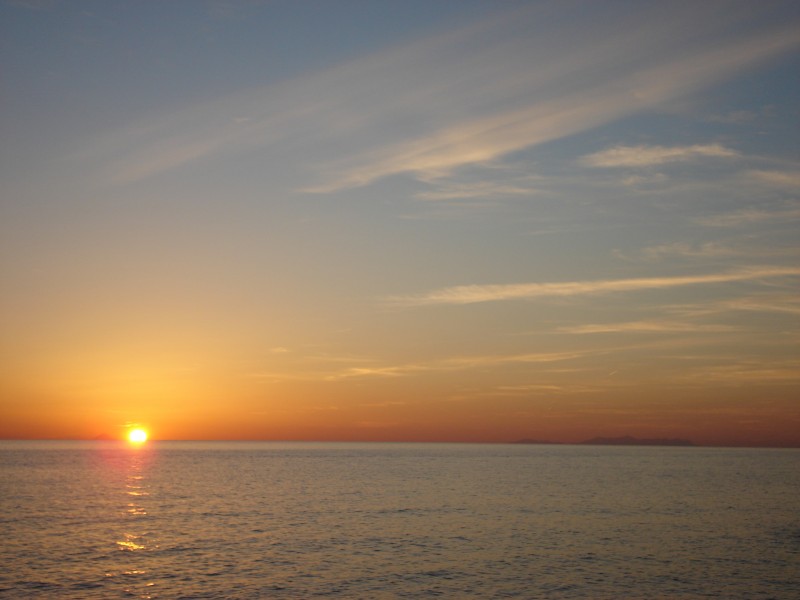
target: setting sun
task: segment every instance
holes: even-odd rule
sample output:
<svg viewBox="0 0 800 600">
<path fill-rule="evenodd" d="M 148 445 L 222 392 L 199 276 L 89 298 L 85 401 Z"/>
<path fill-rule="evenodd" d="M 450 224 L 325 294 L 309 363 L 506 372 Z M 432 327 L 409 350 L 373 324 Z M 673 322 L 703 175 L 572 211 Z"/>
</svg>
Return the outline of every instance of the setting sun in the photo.
<svg viewBox="0 0 800 600">
<path fill-rule="evenodd" d="M 127 436 L 129 441 L 133 443 L 142 443 L 146 441 L 148 437 L 148 433 L 143 429 L 137 428 L 129 431 Z"/>
</svg>

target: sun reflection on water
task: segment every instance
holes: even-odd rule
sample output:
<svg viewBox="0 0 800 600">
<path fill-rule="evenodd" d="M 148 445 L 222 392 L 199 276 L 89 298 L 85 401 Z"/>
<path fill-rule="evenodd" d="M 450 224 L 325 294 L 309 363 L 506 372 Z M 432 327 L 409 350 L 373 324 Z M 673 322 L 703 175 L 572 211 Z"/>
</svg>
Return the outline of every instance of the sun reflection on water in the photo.
<svg viewBox="0 0 800 600">
<path fill-rule="evenodd" d="M 127 444 L 124 448 L 120 447 L 110 463 L 114 465 L 114 478 L 117 482 L 117 491 L 124 499 L 119 506 L 118 529 L 113 539 L 116 549 L 120 552 L 115 562 L 117 568 L 106 573 L 106 577 L 116 581 L 126 595 L 144 600 L 154 597 L 156 586 L 153 572 L 146 566 L 150 564 L 149 554 L 160 549 L 152 528 L 152 496 L 153 492 L 148 471 L 156 457 L 155 447 L 141 444 Z"/>
<path fill-rule="evenodd" d="M 158 547 L 150 539 L 145 527 L 149 512 L 146 505 L 150 492 L 146 476 L 147 467 L 153 457 L 151 452 L 146 451 L 140 447 L 125 452 L 123 492 L 128 499 L 123 508 L 123 525 L 121 534 L 122 538 L 115 540 L 117 548 L 124 551 L 138 551 L 151 550 Z"/>
<path fill-rule="evenodd" d="M 146 550 L 147 546 L 145 543 L 144 536 L 137 535 L 128 533 L 124 533 L 125 540 L 116 541 L 116 543 L 120 550 L 131 551 Z"/>
<path fill-rule="evenodd" d="M 144 508 L 133 503 L 129 503 L 127 506 L 126 513 L 130 515 L 137 516 L 146 515 L 147 511 Z"/>
<path fill-rule="evenodd" d="M 141 500 L 150 495 L 149 491 L 146 488 L 144 476 L 144 467 L 141 455 L 137 454 L 132 457 L 128 466 L 128 470 L 125 481 L 125 491 L 126 495 L 133 497 L 131 502 L 127 503 L 126 514 L 132 516 L 141 516 L 148 515 L 145 507 L 141 505 Z"/>
</svg>

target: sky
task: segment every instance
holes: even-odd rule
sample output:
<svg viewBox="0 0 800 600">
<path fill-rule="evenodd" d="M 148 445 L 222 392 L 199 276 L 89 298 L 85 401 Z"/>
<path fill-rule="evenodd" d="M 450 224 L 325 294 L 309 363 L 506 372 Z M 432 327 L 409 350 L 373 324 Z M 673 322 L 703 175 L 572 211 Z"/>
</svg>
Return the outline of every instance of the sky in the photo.
<svg viewBox="0 0 800 600">
<path fill-rule="evenodd" d="M 0 0 L 0 438 L 92 438 L 142 425 L 154 439 L 248 439 L 504 442 L 526 438 L 572 443 L 594 437 L 686 438 L 698 444 L 800 446 L 800 135 L 800 4 L 787 2 L 372 0 L 120 2 L 116 1 Z"/>
</svg>

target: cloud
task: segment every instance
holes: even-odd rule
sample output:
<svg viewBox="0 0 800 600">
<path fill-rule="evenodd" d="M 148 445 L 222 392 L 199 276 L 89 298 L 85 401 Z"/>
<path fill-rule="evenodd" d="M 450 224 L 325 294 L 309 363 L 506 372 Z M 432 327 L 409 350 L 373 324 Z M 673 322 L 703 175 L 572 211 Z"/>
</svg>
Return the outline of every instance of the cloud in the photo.
<svg viewBox="0 0 800 600">
<path fill-rule="evenodd" d="M 674 242 L 672 243 L 655 245 L 643 248 L 636 255 L 624 253 L 618 250 L 613 253 L 617 257 L 626 260 L 644 260 L 650 262 L 654 262 L 676 257 L 681 258 L 715 258 L 741 256 L 753 256 L 755 252 L 751 249 L 737 248 L 718 242 L 707 242 L 700 244 L 695 244 L 684 242 Z M 768 254 L 775 254 L 775 251 Z"/>
<path fill-rule="evenodd" d="M 558 393 L 577 393 L 581 392 L 594 391 L 594 388 L 590 388 L 586 386 L 567 386 L 552 384 L 526 384 L 528 385 L 504 386 L 498 386 L 494 394 L 500 393 L 517 394 L 527 394 L 533 392 Z"/>
<path fill-rule="evenodd" d="M 451 182 L 443 182 L 433 189 L 415 194 L 417 199 L 436 201 L 460 199 L 489 198 L 524 196 L 530 196 L 537 193 L 537 189 L 526 181 L 495 182 L 491 181 L 480 181 L 463 183 Z M 530 177 L 526 180 L 537 181 L 536 177 Z"/>
<path fill-rule="evenodd" d="M 681 332 L 706 333 L 715 333 L 737 331 L 736 327 L 712 324 L 704 325 L 688 322 L 666 321 L 636 321 L 630 322 L 599 324 L 591 324 L 562 327 L 557 330 L 560 332 L 574 334 L 619 333 L 677 333 Z"/>
<path fill-rule="evenodd" d="M 662 173 L 652 173 L 644 175 L 631 175 L 624 178 L 620 181 L 623 185 L 632 187 L 643 186 L 657 186 L 665 183 L 669 180 L 666 175 Z"/>
<path fill-rule="evenodd" d="M 751 261 L 756 257 L 773 260 L 777 259 L 796 260 L 800 255 L 800 248 L 786 247 L 772 247 L 761 245 L 758 237 L 748 235 L 723 241 L 699 243 L 676 242 L 646 247 L 637 251 L 624 252 L 618 249 L 611 252 L 615 257 L 629 262 L 660 262 L 675 258 L 688 260 L 705 259 L 720 259 L 736 257 L 748 257 Z M 791 220 L 791 214 L 783 214 L 785 220 Z"/>
<path fill-rule="evenodd" d="M 658 3 L 608 8 L 613 13 L 599 22 L 587 17 L 575 18 L 576 5 L 558 2 L 558 7 L 539 5 L 497 11 L 481 21 L 327 69 L 187 107 L 127 126 L 89 143 L 71 158 L 100 165 L 100 181 L 112 184 L 128 184 L 174 170 L 194 162 L 266 148 L 276 157 L 297 165 L 303 177 L 313 176 L 317 181 L 295 182 L 295 189 L 321 193 L 366 185 L 385 177 L 402 174 L 424 177 L 447 175 L 466 165 L 485 164 L 519 150 L 571 135 L 635 113 L 659 107 L 800 45 L 797 27 L 768 26 L 741 38 L 729 24 L 713 18 L 713 7 L 661 7 Z M 478 193 L 478 189 L 453 189 L 449 193 Z M 747 16 L 734 10 L 730 22 Z"/>
<path fill-rule="evenodd" d="M 740 361 L 735 364 L 697 368 L 681 376 L 684 381 L 692 383 L 739 386 L 745 384 L 768 385 L 776 385 L 795 384 L 800 382 L 800 363 L 794 360 L 764 362 Z"/>
<path fill-rule="evenodd" d="M 395 377 L 402 376 L 417 371 L 430 370 L 422 366 L 410 364 L 406 365 L 392 366 L 372 368 L 352 367 L 337 373 L 326 376 L 326 379 L 331 381 L 359 377 Z"/>
<path fill-rule="evenodd" d="M 773 187 L 795 189 L 800 188 L 800 171 L 776 171 L 752 170 L 745 173 L 750 179 L 767 185 Z"/>
<path fill-rule="evenodd" d="M 326 380 L 336 380 L 365 377 L 396 377 L 416 373 L 467 370 L 478 368 L 500 366 L 510 364 L 530 364 L 560 362 L 579 358 L 597 351 L 572 351 L 570 352 L 530 353 L 506 355 L 487 355 L 452 357 L 423 363 L 417 363 L 370 368 L 354 367 L 326 376 Z"/>
<path fill-rule="evenodd" d="M 763 295 L 761 296 L 752 296 L 731 300 L 721 305 L 722 308 L 729 310 L 763 312 L 773 312 L 800 315 L 800 298 L 796 295 Z"/>
<path fill-rule="evenodd" d="M 694 221 L 701 225 L 712 227 L 737 227 L 750 224 L 777 221 L 791 221 L 800 219 L 800 207 L 791 207 L 793 208 L 774 210 L 768 211 L 768 210 L 748 208 L 717 215 L 696 218 Z"/>
<path fill-rule="evenodd" d="M 668 312 L 686 317 L 702 317 L 710 315 L 741 311 L 791 314 L 800 316 L 800 298 L 795 294 L 769 293 L 735 298 L 719 302 L 705 303 L 698 305 L 679 305 L 667 307 Z"/>
<path fill-rule="evenodd" d="M 735 158 L 740 156 L 738 152 L 718 144 L 709 144 L 705 145 L 679 146 L 668 147 L 662 146 L 617 146 L 582 157 L 582 163 L 592 167 L 615 168 L 624 167 L 646 167 L 676 162 L 683 162 L 699 158 L 711 157 L 716 158 Z"/>
<path fill-rule="evenodd" d="M 389 302 L 397 306 L 456 305 L 519 299 L 531 299 L 545 297 L 567 297 L 618 292 L 631 292 L 647 290 L 740 281 L 755 281 L 759 279 L 800 275 L 800 267 L 751 267 L 728 272 L 693 276 L 659 277 L 607 280 L 489 285 L 471 285 L 447 287 L 421 295 L 389 298 Z"/>
<path fill-rule="evenodd" d="M 796 29 L 702 49 L 690 56 L 681 55 L 633 66 L 627 61 L 628 70 L 613 69 L 608 63 L 609 53 L 600 51 L 595 55 L 589 47 L 580 47 L 576 50 L 584 58 L 585 66 L 606 74 L 606 78 L 586 77 L 577 84 L 572 80 L 569 85 L 557 78 L 553 83 L 555 99 L 539 92 L 547 78 L 531 83 L 531 97 L 542 99 L 517 109 L 493 112 L 481 117 L 469 119 L 412 140 L 389 145 L 332 164 L 329 168 L 331 174 L 326 182 L 306 191 L 327 192 L 366 185 L 385 177 L 405 173 L 422 175 L 450 173 L 465 165 L 486 163 L 513 152 L 572 135 L 626 116 L 657 107 L 698 90 L 741 69 L 797 45 L 800 38 Z M 669 149 L 652 149 L 649 161 L 679 160 L 680 152 L 693 156 L 736 156 L 733 151 L 715 144 L 674 151 L 668 159 Z M 640 36 L 634 39 L 622 35 L 615 54 L 642 52 Z M 568 74 L 570 65 L 563 65 L 561 75 Z M 487 80 L 485 85 L 492 87 L 493 82 Z"/>
</svg>

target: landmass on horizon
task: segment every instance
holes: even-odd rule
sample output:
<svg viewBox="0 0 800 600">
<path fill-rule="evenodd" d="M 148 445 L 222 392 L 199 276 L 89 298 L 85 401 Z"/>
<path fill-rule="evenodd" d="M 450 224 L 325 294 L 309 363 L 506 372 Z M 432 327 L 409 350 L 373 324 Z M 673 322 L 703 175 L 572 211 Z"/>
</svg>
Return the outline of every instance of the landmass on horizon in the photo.
<svg viewBox="0 0 800 600">
<path fill-rule="evenodd" d="M 620 437 L 596 437 L 577 443 L 580 445 L 613 445 L 636 446 L 697 446 L 691 440 L 676 438 L 638 438 L 628 435 Z M 563 442 L 558 442 L 543 440 L 525 439 L 514 442 L 518 444 L 560 444 Z"/>
</svg>

